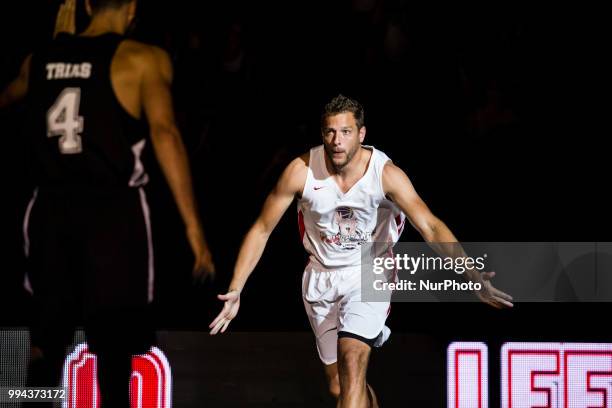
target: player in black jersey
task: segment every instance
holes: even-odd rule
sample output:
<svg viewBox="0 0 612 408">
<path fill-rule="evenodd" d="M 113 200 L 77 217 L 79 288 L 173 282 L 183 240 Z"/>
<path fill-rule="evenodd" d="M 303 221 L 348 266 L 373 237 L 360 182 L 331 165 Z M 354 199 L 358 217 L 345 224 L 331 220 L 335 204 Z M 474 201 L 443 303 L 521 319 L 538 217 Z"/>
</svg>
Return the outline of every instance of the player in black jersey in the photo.
<svg viewBox="0 0 612 408">
<path fill-rule="evenodd" d="M 28 96 L 29 128 L 32 150 L 32 167 L 37 186 L 26 212 L 24 225 L 26 254 L 30 265 L 26 283 L 32 289 L 37 315 L 32 332 L 32 357 L 28 385 L 56 385 L 59 381 L 65 346 L 70 342 L 75 324 L 83 318 L 89 347 L 98 357 L 98 377 L 104 407 L 129 407 L 128 391 L 131 355 L 147 351 L 153 339 L 144 324 L 147 306 L 153 295 L 153 254 L 151 250 L 151 229 L 144 187 L 148 179 L 140 157 L 150 141 L 185 224 L 187 236 L 195 258 L 194 273 L 201 275 L 214 274 L 214 266 L 204 236 L 193 195 L 188 160 L 173 114 L 171 93 L 172 67 L 167 52 L 123 37 L 135 13 L 135 0 L 88 0 L 86 4 L 92 19 L 86 30 L 77 36 L 62 34 L 46 46 L 33 52 L 23 63 L 19 76 L 0 96 L 0 107 Z M 68 0 L 58 15 L 58 24 L 74 25 L 74 0 Z"/>
</svg>

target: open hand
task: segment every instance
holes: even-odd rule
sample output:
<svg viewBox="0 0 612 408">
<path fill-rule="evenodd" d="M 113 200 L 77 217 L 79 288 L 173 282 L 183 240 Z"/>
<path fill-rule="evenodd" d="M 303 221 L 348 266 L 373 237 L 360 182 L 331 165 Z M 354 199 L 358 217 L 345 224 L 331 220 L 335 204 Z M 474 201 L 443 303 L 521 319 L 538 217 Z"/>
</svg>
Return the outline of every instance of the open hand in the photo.
<svg viewBox="0 0 612 408">
<path fill-rule="evenodd" d="M 222 311 L 218 315 L 209 326 L 211 329 L 210 334 L 214 335 L 219 332 L 224 333 L 233 318 L 237 315 L 240 304 L 240 292 L 237 290 L 232 290 L 223 295 L 218 295 L 218 299 L 225 301 Z"/>
<path fill-rule="evenodd" d="M 75 15 L 76 7 L 76 0 L 66 0 L 59 8 L 56 19 L 54 33 L 53 37 L 56 38 L 59 33 L 65 33 L 74 34 L 76 31 Z"/>
<path fill-rule="evenodd" d="M 495 275 L 495 272 L 484 272 L 481 274 L 482 282 L 481 281 L 482 286 L 481 290 L 476 292 L 476 294 L 481 301 L 499 309 L 506 307 L 513 307 L 512 296 L 496 288 L 492 285 L 491 280 Z"/>
</svg>

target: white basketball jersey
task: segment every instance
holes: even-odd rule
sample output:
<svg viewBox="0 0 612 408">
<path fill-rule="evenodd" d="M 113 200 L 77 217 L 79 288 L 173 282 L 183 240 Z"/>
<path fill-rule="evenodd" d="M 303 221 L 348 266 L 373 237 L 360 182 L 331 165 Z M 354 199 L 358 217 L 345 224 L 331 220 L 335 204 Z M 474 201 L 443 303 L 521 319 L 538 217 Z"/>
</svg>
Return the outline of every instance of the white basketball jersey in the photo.
<svg viewBox="0 0 612 408">
<path fill-rule="evenodd" d="M 396 205 L 386 198 L 382 186 L 382 174 L 384 165 L 390 160 L 387 155 L 371 146 L 362 146 L 373 152 L 365 174 L 344 194 L 326 168 L 324 147 L 321 145 L 310 150 L 309 169 L 302 196 L 298 203 L 298 218 L 303 245 L 310 256 L 311 265 L 323 269 L 331 269 L 361 266 L 361 245 L 368 242 L 385 242 L 394 244 L 399 238 L 405 222 L 405 216 Z M 384 254 L 374 254 L 379 257 Z"/>
</svg>

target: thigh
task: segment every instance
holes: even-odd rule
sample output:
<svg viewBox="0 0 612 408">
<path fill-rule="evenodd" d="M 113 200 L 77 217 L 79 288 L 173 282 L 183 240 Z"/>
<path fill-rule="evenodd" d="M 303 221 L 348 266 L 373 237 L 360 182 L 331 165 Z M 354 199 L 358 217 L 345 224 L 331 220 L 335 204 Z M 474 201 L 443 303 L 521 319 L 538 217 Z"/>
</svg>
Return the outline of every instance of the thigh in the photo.
<svg viewBox="0 0 612 408">
<path fill-rule="evenodd" d="M 388 315 L 390 310 L 390 301 L 378 302 L 364 302 L 361 298 L 361 284 L 360 275 L 356 273 L 347 278 L 343 281 L 343 285 L 339 302 L 338 321 L 338 331 L 341 337 L 345 336 L 364 340 L 372 346 L 374 341 L 382 333 Z"/>
<path fill-rule="evenodd" d="M 316 339 L 316 344 L 318 353 L 321 360 L 326 366 L 335 363 L 337 359 L 337 348 L 338 306 L 334 299 L 334 288 L 333 281 L 330 279 L 329 272 L 321 273 L 304 271 L 303 282 L 302 288 L 304 307 Z"/>
<path fill-rule="evenodd" d="M 386 302 L 364 302 L 352 300 L 348 300 L 340 304 L 338 313 L 339 317 L 338 331 L 342 337 L 344 336 L 358 338 L 367 339 L 371 346 L 384 329 L 389 310 L 390 303 Z"/>
</svg>

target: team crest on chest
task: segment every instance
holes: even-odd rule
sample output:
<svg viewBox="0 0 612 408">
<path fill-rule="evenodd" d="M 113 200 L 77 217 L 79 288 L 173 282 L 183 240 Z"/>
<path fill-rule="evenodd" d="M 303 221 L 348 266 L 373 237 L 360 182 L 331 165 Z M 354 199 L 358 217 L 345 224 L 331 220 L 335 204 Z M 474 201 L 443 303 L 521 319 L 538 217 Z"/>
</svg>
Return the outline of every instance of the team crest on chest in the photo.
<svg viewBox="0 0 612 408">
<path fill-rule="evenodd" d="M 366 242 L 371 241 L 372 232 L 364 231 L 360 226 L 353 209 L 349 207 L 344 206 L 336 208 L 333 220 L 334 225 L 338 227 L 338 232 L 333 235 L 327 235 L 321 232 L 321 238 L 324 242 L 336 245 L 342 249 L 353 249 Z"/>
</svg>

